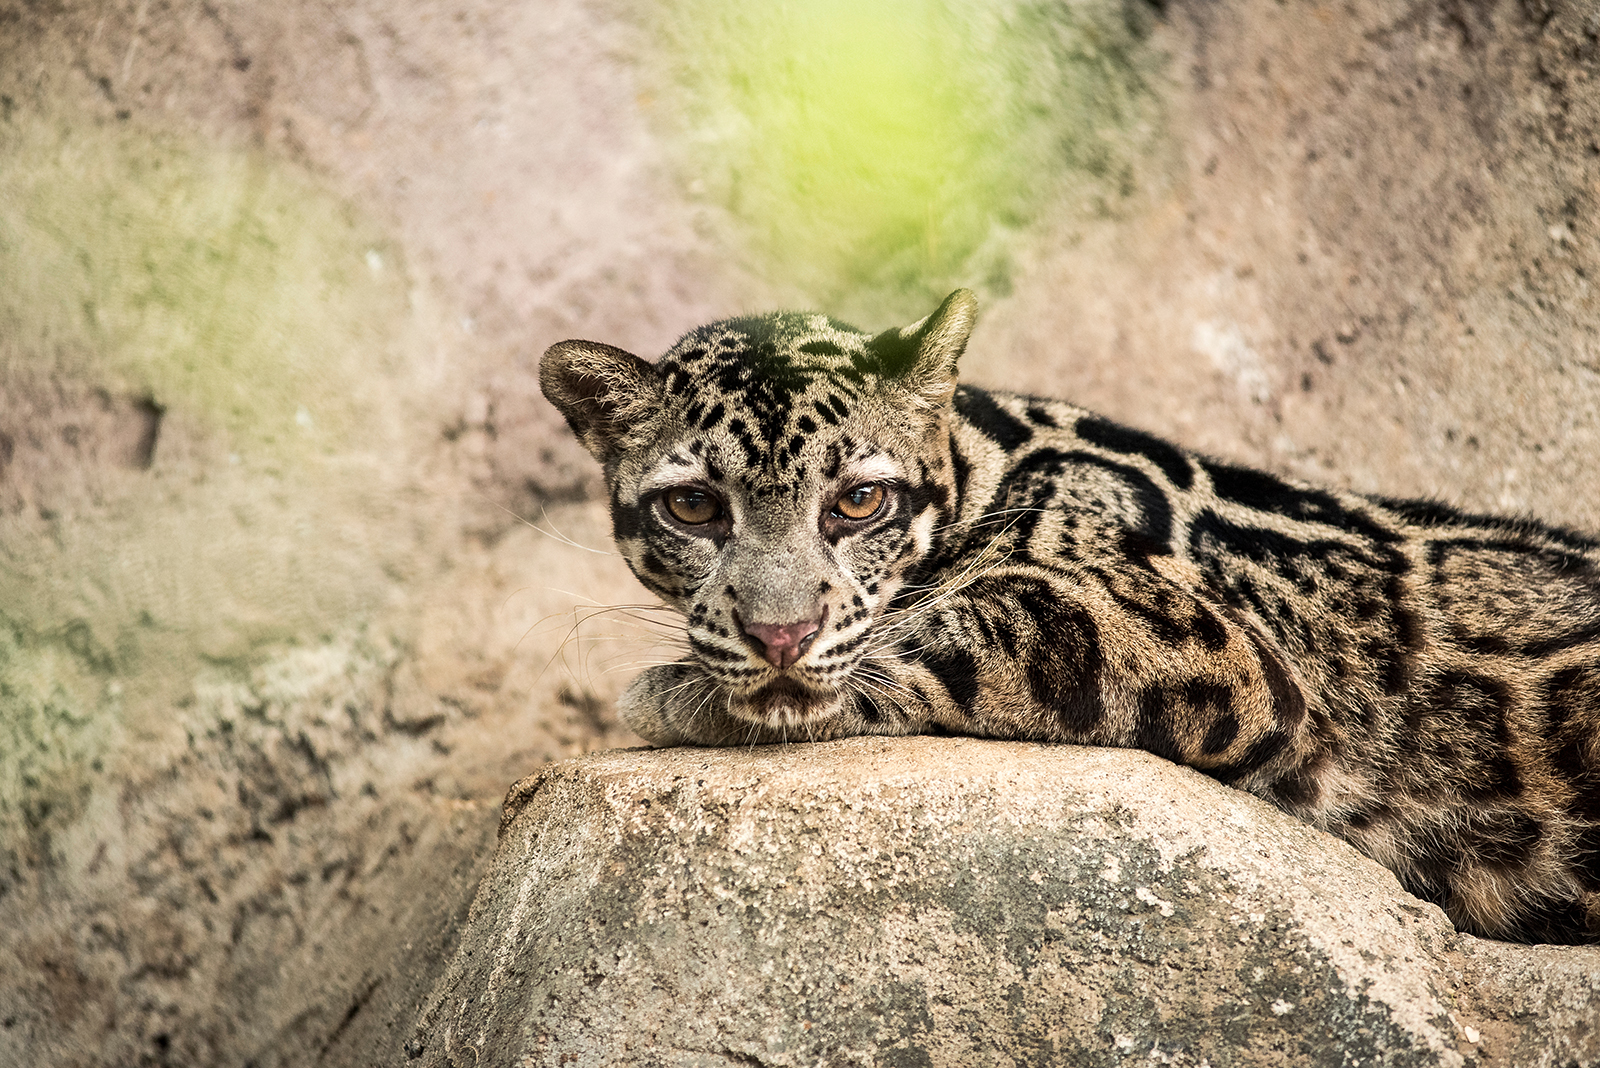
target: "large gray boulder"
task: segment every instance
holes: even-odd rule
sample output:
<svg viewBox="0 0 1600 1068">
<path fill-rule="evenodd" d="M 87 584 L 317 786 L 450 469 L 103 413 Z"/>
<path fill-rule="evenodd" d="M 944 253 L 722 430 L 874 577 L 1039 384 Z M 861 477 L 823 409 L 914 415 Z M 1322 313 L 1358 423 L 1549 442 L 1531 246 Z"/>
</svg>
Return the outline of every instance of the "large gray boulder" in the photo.
<svg viewBox="0 0 1600 1068">
<path fill-rule="evenodd" d="M 507 798 L 498 851 L 482 883 L 456 955 L 419 1019 L 406 1053 L 420 1065 L 1063 1065 L 1142 1064 L 1585 1065 L 1600 1062 L 1600 947 L 1514 947 L 1456 934 L 1440 911 L 1402 892 L 1392 875 L 1348 846 L 1246 795 L 1145 753 L 945 738 L 905 738 L 727 750 L 623 750 L 556 764 L 514 786 Z"/>
</svg>

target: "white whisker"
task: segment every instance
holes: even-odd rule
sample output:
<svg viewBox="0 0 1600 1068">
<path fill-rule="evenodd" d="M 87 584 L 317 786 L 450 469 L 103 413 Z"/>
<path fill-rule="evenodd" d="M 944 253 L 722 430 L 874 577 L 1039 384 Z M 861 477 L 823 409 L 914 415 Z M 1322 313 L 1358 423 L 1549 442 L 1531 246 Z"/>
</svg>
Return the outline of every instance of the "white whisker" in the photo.
<svg viewBox="0 0 1600 1068">
<path fill-rule="evenodd" d="M 478 493 L 478 497 L 529 528 L 568 546 L 598 555 L 607 556 L 617 556 L 613 550 L 597 549 L 583 544 L 559 532 L 550 519 L 547 508 L 541 504 L 540 509 L 543 520 L 551 525 L 549 531 L 484 494 Z"/>
</svg>

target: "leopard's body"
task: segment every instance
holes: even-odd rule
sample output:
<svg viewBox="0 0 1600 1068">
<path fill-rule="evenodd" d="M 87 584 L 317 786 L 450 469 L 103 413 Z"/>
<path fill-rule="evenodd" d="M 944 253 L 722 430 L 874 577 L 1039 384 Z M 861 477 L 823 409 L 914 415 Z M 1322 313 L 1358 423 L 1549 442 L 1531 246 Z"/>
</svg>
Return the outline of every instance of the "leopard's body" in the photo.
<svg viewBox="0 0 1600 1068">
<path fill-rule="evenodd" d="M 640 581 L 685 615 L 688 658 L 643 672 L 622 700 L 627 722 L 653 743 L 710 745 L 924 731 L 1142 748 L 1209 773 L 1353 843 L 1473 933 L 1528 940 L 1588 941 L 1600 936 L 1600 542 L 1531 521 L 1472 516 L 1435 503 L 1387 500 L 1301 486 L 1262 472 L 1212 461 L 1063 402 L 956 385 L 956 370 L 976 309 L 964 290 L 916 326 L 872 337 L 818 315 L 782 314 L 725 321 L 690 333 L 654 365 L 600 344 L 564 341 L 544 357 L 543 388 L 606 468 L 616 542 Z"/>
</svg>

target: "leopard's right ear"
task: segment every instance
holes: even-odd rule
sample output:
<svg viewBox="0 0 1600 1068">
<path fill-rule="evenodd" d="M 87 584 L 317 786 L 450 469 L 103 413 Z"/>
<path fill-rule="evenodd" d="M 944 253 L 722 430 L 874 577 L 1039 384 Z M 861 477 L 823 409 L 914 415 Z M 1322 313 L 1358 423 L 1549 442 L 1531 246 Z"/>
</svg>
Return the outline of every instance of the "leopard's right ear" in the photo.
<svg viewBox="0 0 1600 1068">
<path fill-rule="evenodd" d="M 594 342 L 569 339 L 551 346 L 542 357 L 539 370 L 540 386 L 545 396 L 561 411 L 581 443 L 602 463 L 647 441 L 661 410 L 662 384 L 653 365 L 621 349 Z"/>
<path fill-rule="evenodd" d="M 957 365 L 976 321 L 978 299 L 970 290 L 958 289 L 949 295 L 933 313 L 916 323 L 898 330 L 890 329 L 870 340 L 868 348 L 877 358 L 879 366 L 905 390 L 913 404 L 926 411 L 938 411 L 950 403 L 957 385 Z"/>
</svg>

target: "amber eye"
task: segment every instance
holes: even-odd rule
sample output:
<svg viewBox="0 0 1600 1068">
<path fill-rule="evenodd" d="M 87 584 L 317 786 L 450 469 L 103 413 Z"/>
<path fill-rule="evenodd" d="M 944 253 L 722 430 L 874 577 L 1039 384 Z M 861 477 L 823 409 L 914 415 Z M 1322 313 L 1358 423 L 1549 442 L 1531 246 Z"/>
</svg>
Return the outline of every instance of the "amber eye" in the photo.
<svg viewBox="0 0 1600 1068">
<path fill-rule="evenodd" d="M 871 517 L 879 511 L 886 497 L 886 492 L 882 484 L 870 483 L 855 487 L 839 497 L 834 504 L 833 510 L 836 515 L 853 520 L 864 520 Z"/>
<path fill-rule="evenodd" d="M 692 487 L 673 487 L 664 492 L 664 503 L 669 513 L 680 522 L 694 526 L 710 523 L 722 515 L 721 502 L 711 493 Z"/>
</svg>

